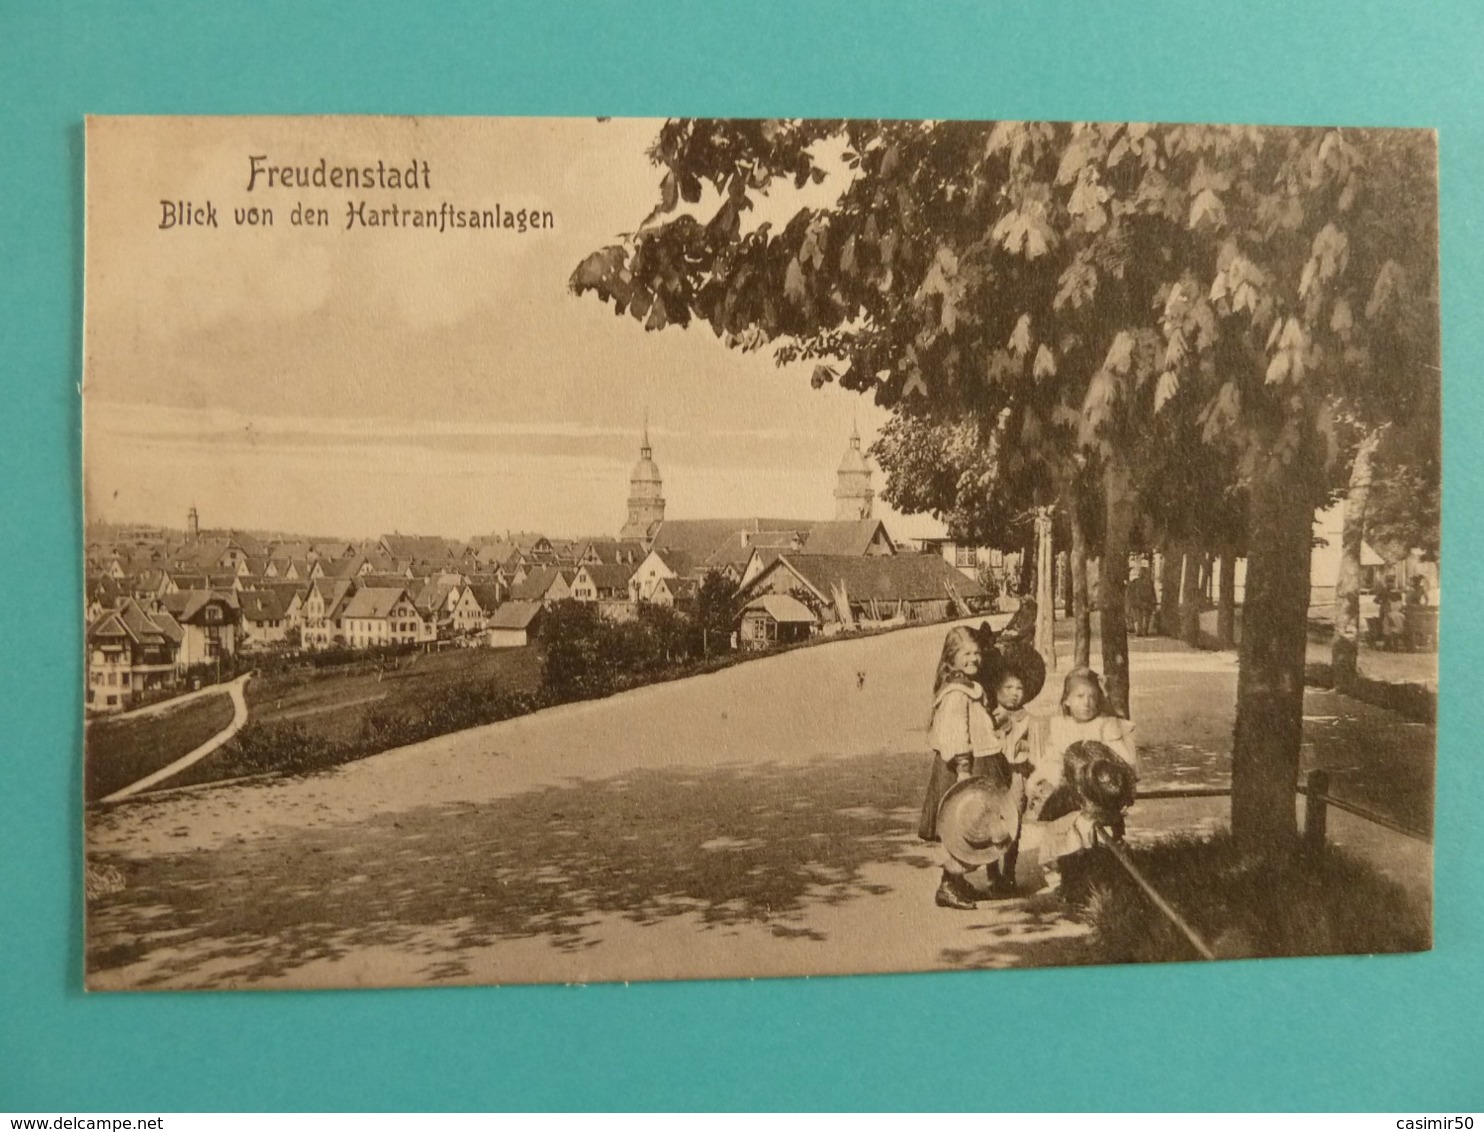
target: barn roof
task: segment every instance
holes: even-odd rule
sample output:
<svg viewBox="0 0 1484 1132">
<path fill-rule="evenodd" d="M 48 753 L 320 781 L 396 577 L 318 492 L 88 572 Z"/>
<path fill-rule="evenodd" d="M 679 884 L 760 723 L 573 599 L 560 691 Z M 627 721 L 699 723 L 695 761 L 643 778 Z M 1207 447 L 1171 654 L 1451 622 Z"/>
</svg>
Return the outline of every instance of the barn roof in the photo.
<svg viewBox="0 0 1484 1132">
<path fill-rule="evenodd" d="M 827 521 L 814 524 L 808 533 L 802 551 L 810 555 L 824 554 L 835 555 L 864 555 L 879 531 L 884 531 L 884 525 L 880 519 L 866 519 L 855 521 Z M 886 540 L 888 545 L 893 545 L 887 533 Z"/>
<path fill-rule="evenodd" d="M 283 604 L 278 593 L 272 590 L 262 589 L 242 590 L 237 596 L 244 620 L 255 622 L 261 622 L 281 619 L 284 615 Z"/>
<path fill-rule="evenodd" d="M 543 598 L 562 572 L 556 566 L 535 566 L 524 580 L 514 586 L 512 596 L 521 601 L 537 600 Z"/>
<path fill-rule="evenodd" d="M 635 572 L 636 566 L 628 564 L 602 564 L 585 566 L 587 573 L 597 587 L 604 589 L 624 589 Z"/>
<path fill-rule="evenodd" d="M 488 627 L 494 629 L 527 629 L 542 609 L 541 603 L 526 601 L 508 601 L 496 608 L 490 616 L 488 622 Z"/>
<path fill-rule="evenodd" d="M 760 532 L 804 532 L 816 525 L 813 521 L 758 518 L 734 519 L 666 520 L 661 524 L 652 541 L 651 548 L 657 550 L 675 549 L 689 553 L 699 561 L 704 561 L 716 552 L 726 553 L 724 545 L 729 542 L 741 548 Z"/>
<path fill-rule="evenodd" d="M 762 579 L 779 569 L 790 569 L 824 600 L 830 600 L 835 585 L 843 585 L 850 602 L 943 600 L 949 597 L 949 588 L 964 598 L 982 596 L 984 591 L 978 582 L 960 573 L 938 556 L 929 554 L 906 554 L 858 557 L 835 555 L 783 554 L 774 565 L 754 579 L 749 588 L 756 587 Z"/>
<path fill-rule="evenodd" d="M 788 594 L 777 594 L 772 593 L 762 595 L 744 605 L 744 611 L 762 610 L 779 623 L 803 623 L 814 624 L 818 622 L 817 616 L 804 604 Z"/>
<path fill-rule="evenodd" d="M 386 619 L 405 594 L 405 590 L 399 587 L 367 587 L 359 590 L 346 602 L 340 615 L 344 618 L 377 619 Z"/>
<path fill-rule="evenodd" d="M 492 584 L 480 583 L 473 583 L 466 588 L 473 594 L 475 601 L 483 612 L 490 613 L 500 604 L 500 587 Z"/>
</svg>

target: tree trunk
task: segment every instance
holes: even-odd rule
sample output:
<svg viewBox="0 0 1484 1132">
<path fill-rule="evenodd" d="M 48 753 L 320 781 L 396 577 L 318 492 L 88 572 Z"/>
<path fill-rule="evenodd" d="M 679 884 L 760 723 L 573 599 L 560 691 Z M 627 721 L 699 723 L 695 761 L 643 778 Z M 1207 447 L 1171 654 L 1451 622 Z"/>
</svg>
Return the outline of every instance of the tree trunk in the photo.
<svg viewBox="0 0 1484 1132">
<path fill-rule="evenodd" d="M 1080 500 L 1074 499 L 1070 511 L 1071 546 L 1070 553 L 1071 609 L 1074 631 L 1074 667 L 1089 667 L 1091 663 L 1090 654 L 1091 634 L 1086 533 L 1082 519 Z"/>
<path fill-rule="evenodd" d="M 1223 649 L 1232 649 L 1236 643 L 1235 608 L 1235 575 L 1237 556 L 1229 547 L 1220 557 L 1220 574 L 1217 610 L 1217 638 L 1219 647 Z"/>
<path fill-rule="evenodd" d="M 1100 564 L 1098 597 L 1103 675 L 1108 698 L 1114 710 L 1127 719 L 1129 712 L 1129 671 L 1126 611 L 1129 550 L 1129 541 L 1134 521 L 1135 503 L 1130 470 L 1122 457 L 1112 457 L 1104 468 L 1103 481 L 1105 515 L 1104 540 Z"/>
<path fill-rule="evenodd" d="M 1184 561 L 1180 603 L 1181 639 L 1192 648 L 1200 648 L 1200 618 L 1202 603 L 1201 578 L 1201 556 L 1191 551 L 1183 555 Z"/>
<path fill-rule="evenodd" d="M 1037 567 L 1037 586 L 1036 590 L 1037 612 L 1034 640 L 1035 648 L 1044 661 L 1048 672 L 1056 671 L 1056 656 L 1054 636 L 1055 617 L 1054 584 L 1054 562 L 1051 508 L 1041 506 L 1037 511 L 1035 522 L 1037 541 L 1036 559 Z"/>
<path fill-rule="evenodd" d="M 1160 572 L 1160 588 L 1157 621 L 1157 630 L 1160 635 L 1178 639 L 1180 633 L 1179 608 L 1179 592 L 1181 577 L 1182 553 L 1179 544 L 1167 536 L 1163 542 Z"/>
<path fill-rule="evenodd" d="M 1291 849 L 1297 837 L 1296 790 L 1301 744 L 1311 544 L 1314 503 L 1301 469 L 1265 456 L 1254 481 L 1250 509 L 1250 539 L 1240 651 L 1232 778 L 1232 833 L 1237 846 L 1246 853 L 1271 856 Z"/>
<path fill-rule="evenodd" d="M 1055 581 L 1057 596 L 1057 607 L 1062 611 L 1064 616 L 1070 616 L 1072 612 L 1071 585 L 1071 579 L 1068 552 L 1062 551 L 1055 555 L 1056 570 Z"/>
<path fill-rule="evenodd" d="M 1368 498 L 1371 485 L 1373 457 L 1381 437 L 1380 430 L 1367 434 L 1357 450 L 1352 467 L 1344 510 L 1341 555 L 1335 596 L 1334 621 L 1331 661 L 1335 686 L 1343 690 L 1353 686 L 1357 678 L 1358 650 L 1361 633 L 1359 602 L 1361 585 L 1361 557 Z"/>
</svg>

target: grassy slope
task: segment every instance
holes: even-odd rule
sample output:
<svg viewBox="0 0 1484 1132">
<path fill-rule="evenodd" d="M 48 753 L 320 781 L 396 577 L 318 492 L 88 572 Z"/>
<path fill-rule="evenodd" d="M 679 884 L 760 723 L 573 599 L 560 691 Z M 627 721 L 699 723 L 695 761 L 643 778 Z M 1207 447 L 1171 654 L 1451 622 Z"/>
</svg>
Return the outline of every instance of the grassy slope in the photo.
<svg viewBox="0 0 1484 1132">
<path fill-rule="evenodd" d="M 348 673 L 331 669 L 308 673 L 290 673 L 248 683 L 249 718 L 254 724 L 297 723 L 308 731 L 335 740 L 349 739 L 358 733 L 364 714 L 371 709 L 399 711 L 413 707 L 436 695 L 441 685 L 458 680 L 483 680 L 502 690 L 533 692 L 540 684 L 540 659 L 535 647 L 503 650 L 461 649 L 432 654 L 415 654 L 387 664 L 379 674 L 376 670 Z"/>
<path fill-rule="evenodd" d="M 480 681 L 493 691 L 530 694 L 540 686 L 541 675 L 540 653 L 536 647 L 505 650 L 461 649 L 432 654 L 415 654 L 387 662 L 379 670 L 373 665 L 294 672 L 251 681 L 247 686 L 250 731 L 261 738 L 292 731 L 309 743 L 364 744 L 362 729 L 368 714 L 417 719 L 449 685 Z M 248 735 L 227 745 L 220 753 L 184 771 L 171 785 L 194 785 L 257 772 L 262 768 L 243 765 L 237 747 Z M 356 756 L 374 753 L 383 747 L 373 741 Z"/>
<path fill-rule="evenodd" d="M 223 693 L 196 700 L 161 714 L 134 719 L 95 720 L 86 727 L 85 798 L 92 802 L 136 781 L 181 757 L 229 725 L 235 712 L 229 694 Z"/>
</svg>

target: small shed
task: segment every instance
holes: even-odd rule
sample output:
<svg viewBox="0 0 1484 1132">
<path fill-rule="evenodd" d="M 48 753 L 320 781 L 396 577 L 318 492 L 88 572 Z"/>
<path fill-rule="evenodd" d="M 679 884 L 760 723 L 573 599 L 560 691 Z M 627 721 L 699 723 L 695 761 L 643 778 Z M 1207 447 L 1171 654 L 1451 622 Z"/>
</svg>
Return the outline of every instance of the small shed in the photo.
<svg viewBox="0 0 1484 1132">
<path fill-rule="evenodd" d="M 496 648 L 525 647 L 537 634 L 543 607 L 540 601 L 508 601 L 498 606 L 489 616 L 487 624 L 487 639 L 490 646 Z"/>
<path fill-rule="evenodd" d="M 803 603 L 791 595 L 779 593 L 768 593 L 755 598 L 744 606 L 741 619 L 740 638 L 742 648 L 761 649 L 774 645 L 808 639 L 819 627 L 819 618 Z"/>
</svg>

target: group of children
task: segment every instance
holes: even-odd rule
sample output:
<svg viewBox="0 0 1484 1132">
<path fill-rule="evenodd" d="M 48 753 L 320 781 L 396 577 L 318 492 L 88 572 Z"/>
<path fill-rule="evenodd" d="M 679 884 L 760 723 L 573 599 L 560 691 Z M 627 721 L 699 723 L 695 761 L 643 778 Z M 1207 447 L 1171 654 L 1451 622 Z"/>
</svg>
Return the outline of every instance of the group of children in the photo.
<svg viewBox="0 0 1484 1132">
<path fill-rule="evenodd" d="M 979 775 L 990 779 L 1010 797 L 1029 830 L 1034 827 L 1042 867 L 1053 879 L 1057 861 L 1095 844 L 1096 823 L 1064 777 L 1068 754 L 1118 760 L 1126 764 L 1129 792 L 1138 765 L 1129 722 L 1110 711 L 1098 674 L 1087 668 L 1075 668 L 1065 676 L 1059 712 L 1049 717 L 1034 717 L 1025 709 L 1026 683 L 1024 675 L 996 653 L 988 657 L 974 631 L 960 625 L 948 632 L 936 673 L 929 741 L 934 755 L 918 833 L 924 840 L 938 841 L 937 819 L 943 798 L 959 781 Z M 981 896 L 969 878 L 974 867 L 944 851 L 942 878 L 934 898 L 939 907 L 970 909 Z M 989 898 L 1004 898 L 1016 893 L 1015 873 L 1020 839 L 1018 835 L 997 860 L 985 866 Z"/>
</svg>

